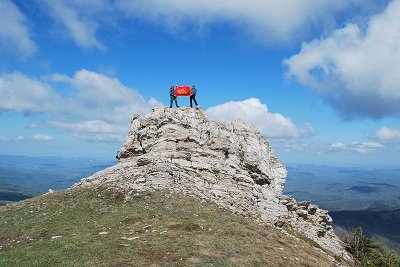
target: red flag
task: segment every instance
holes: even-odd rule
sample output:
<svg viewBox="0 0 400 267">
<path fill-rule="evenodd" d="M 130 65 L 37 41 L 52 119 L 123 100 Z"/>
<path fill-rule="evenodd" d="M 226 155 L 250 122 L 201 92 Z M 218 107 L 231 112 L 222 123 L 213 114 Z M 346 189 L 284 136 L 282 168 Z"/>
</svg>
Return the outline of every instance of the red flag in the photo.
<svg viewBox="0 0 400 267">
<path fill-rule="evenodd" d="M 191 87 L 189 86 L 176 86 L 175 89 L 175 96 L 190 96 L 190 91 Z"/>
</svg>

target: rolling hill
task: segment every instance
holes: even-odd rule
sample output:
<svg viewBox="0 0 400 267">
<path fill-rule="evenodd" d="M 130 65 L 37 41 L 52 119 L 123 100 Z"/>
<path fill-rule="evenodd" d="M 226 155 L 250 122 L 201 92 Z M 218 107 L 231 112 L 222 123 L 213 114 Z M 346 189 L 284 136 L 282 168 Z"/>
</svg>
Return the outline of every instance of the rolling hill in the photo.
<svg viewBox="0 0 400 267">
<path fill-rule="evenodd" d="M 208 201 L 164 191 L 139 192 L 129 200 L 125 200 L 125 195 L 119 191 L 101 187 L 88 189 L 79 188 L 45 195 L 0 208 L 0 266 L 39 266 L 136 266 L 297 266 L 333 267 L 334 259 L 324 252 L 316 243 L 301 235 L 295 237 L 270 226 L 256 224 L 254 221 L 232 213 Z"/>
</svg>

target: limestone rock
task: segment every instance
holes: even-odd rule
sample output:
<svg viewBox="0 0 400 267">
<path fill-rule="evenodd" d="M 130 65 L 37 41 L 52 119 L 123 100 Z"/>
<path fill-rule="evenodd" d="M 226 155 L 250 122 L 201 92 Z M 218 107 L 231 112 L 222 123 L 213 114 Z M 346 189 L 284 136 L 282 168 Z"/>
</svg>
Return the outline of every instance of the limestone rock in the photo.
<svg viewBox="0 0 400 267">
<path fill-rule="evenodd" d="M 235 213 L 252 218 L 259 223 L 265 223 L 280 227 L 288 226 L 310 238 L 326 250 L 350 260 L 350 258 L 332 229 L 330 216 L 323 210 L 307 201 L 298 202 L 293 198 L 282 194 L 287 174 L 286 168 L 274 155 L 268 143 L 257 130 L 240 121 L 225 123 L 208 120 L 201 111 L 188 108 L 173 109 L 165 108 L 157 108 L 143 117 L 137 115 L 133 116 L 130 130 L 117 156 L 119 163 L 111 167 L 81 181 L 77 186 L 93 186 L 106 184 L 124 190 L 128 199 L 134 192 L 161 189 L 166 189 L 210 200 Z"/>
</svg>

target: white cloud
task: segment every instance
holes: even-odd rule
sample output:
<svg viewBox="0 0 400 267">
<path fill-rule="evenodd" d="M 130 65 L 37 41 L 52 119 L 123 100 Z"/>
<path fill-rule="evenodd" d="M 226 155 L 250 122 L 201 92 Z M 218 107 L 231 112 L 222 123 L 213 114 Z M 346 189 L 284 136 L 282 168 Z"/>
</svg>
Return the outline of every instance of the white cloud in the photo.
<svg viewBox="0 0 400 267">
<path fill-rule="evenodd" d="M 122 127 L 118 125 L 114 125 L 103 122 L 105 121 L 98 120 L 94 120 L 92 121 L 87 121 L 75 123 L 70 123 L 58 121 L 49 121 L 47 124 L 53 127 L 69 130 L 79 132 L 100 133 L 113 133 L 117 132 L 126 131 L 126 127 Z"/>
<path fill-rule="evenodd" d="M 334 143 L 330 145 L 330 149 L 336 151 L 344 150 L 346 149 L 346 145 L 340 142 L 336 142 L 338 143 Z"/>
<path fill-rule="evenodd" d="M 38 141 L 49 142 L 47 141 L 52 141 L 53 139 L 53 137 L 48 135 L 37 134 L 37 135 L 32 136 L 32 140 Z"/>
<path fill-rule="evenodd" d="M 75 123 L 70 123 L 58 121 L 48 121 L 47 124 L 53 127 L 66 130 L 73 132 L 73 135 L 78 138 L 83 140 L 90 141 L 110 142 L 111 141 L 122 141 L 124 135 L 128 132 L 129 128 L 128 126 L 123 126 L 114 124 L 110 124 L 103 121 L 97 120 L 92 121 L 87 121 Z"/>
<path fill-rule="evenodd" d="M 2 0 L 0 3 L 0 51 L 4 51 L 8 53 L 13 53 L 18 55 L 24 57 L 30 56 L 35 53 L 37 49 L 36 44 L 32 41 L 30 32 L 28 26 L 27 20 L 15 4 L 8 0 Z"/>
<path fill-rule="evenodd" d="M 34 113 L 42 113 L 52 117 L 48 124 L 50 126 L 69 131 L 79 138 L 87 140 L 121 140 L 121 135 L 126 133 L 129 128 L 129 121 L 134 113 L 145 114 L 154 107 L 163 105 L 152 97 L 147 102 L 139 92 L 122 84 L 119 80 L 102 74 L 86 70 L 80 70 L 71 77 L 66 75 L 55 74 L 46 76 L 39 80 L 30 78 L 18 73 L 0 74 L 0 110 L 11 110 L 27 114 Z"/>
<path fill-rule="evenodd" d="M 24 75 L 17 73 L 6 73 L 0 74 L 0 109 L 29 113 L 36 112 L 49 114 L 60 117 L 66 116 L 80 119 L 93 120 L 102 120 L 117 123 L 125 123 L 130 120 L 133 113 L 145 113 L 155 106 L 162 104 L 153 98 L 147 101 L 134 89 L 125 86 L 117 79 L 113 78 L 94 72 L 86 70 L 80 70 L 72 77 L 57 74 L 48 76 L 40 80 L 30 78 Z M 63 91 L 67 91 L 67 97 L 60 93 L 59 87 L 63 87 Z"/>
<path fill-rule="evenodd" d="M 152 98 L 146 101 L 141 94 L 134 89 L 128 87 L 122 84 L 118 79 L 109 77 L 99 73 L 86 70 L 80 70 L 72 77 L 61 75 L 54 75 L 46 77 L 56 84 L 63 83 L 70 87 L 73 94 L 69 101 L 66 113 L 77 113 L 81 117 L 90 120 L 102 120 L 115 123 L 125 123 L 130 120 L 133 113 L 145 114 L 155 106 L 163 105 L 159 102 Z"/>
<path fill-rule="evenodd" d="M 111 3 L 107 1 L 65 1 L 60 0 L 56 1 L 52 0 L 45 0 L 46 5 L 50 12 L 54 20 L 63 26 L 63 28 L 79 47 L 84 48 L 90 48 L 94 47 L 100 49 L 104 49 L 104 45 L 96 38 L 96 32 L 100 25 L 103 13 L 109 11 Z"/>
<path fill-rule="evenodd" d="M 259 99 L 252 98 L 243 101 L 233 102 L 229 102 L 209 108 L 205 112 L 208 117 L 220 121 L 233 121 L 237 119 L 240 119 L 255 127 L 265 136 L 271 138 L 288 138 L 299 137 L 307 133 L 313 129 L 308 123 L 305 130 L 298 129 L 294 123 L 290 119 L 278 113 L 273 113 L 269 112 L 267 106 L 261 103 Z"/>
<path fill-rule="evenodd" d="M 382 127 L 376 134 L 377 139 L 383 142 L 395 142 L 393 143 L 399 142 L 400 144 L 400 129 L 391 129 L 386 127 Z"/>
<path fill-rule="evenodd" d="M 174 33 L 184 31 L 188 33 L 197 32 L 202 32 L 210 26 L 221 23 L 228 24 L 237 29 L 243 30 L 254 39 L 263 43 L 286 42 L 297 40 L 316 30 L 332 29 L 340 12 L 356 9 L 358 15 L 367 13 L 365 6 L 374 7 L 375 0 L 309 0 L 305 1 L 299 0 L 283 0 L 279 1 L 271 0 L 206 0 L 200 1 L 194 0 L 83 0 L 42 0 L 33 2 L 40 5 L 45 14 L 50 16 L 55 23 L 54 30 L 58 33 L 58 37 L 65 36 L 72 39 L 76 45 L 82 48 L 92 48 L 105 49 L 105 45 L 99 39 L 98 32 L 105 27 L 110 27 L 114 30 L 120 31 L 126 25 L 126 21 L 143 21 L 154 24 Z"/>
<path fill-rule="evenodd" d="M 41 81 L 29 78 L 19 73 L 0 73 L 0 110 L 12 110 L 27 113 L 36 112 L 41 113 L 46 112 L 51 113 L 58 109 L 58 102 L 60 102 L 59 96 L 46 84 Z"/>
<path fill-rule="evenodd" d="M 286 42 L 299 39 L 316 30 L 330 29 L 335 25 L 338 13 L 354 9 L 359 13 L 365 13 L 365 6 L 374 6 L 375 0 L 306 0 L 283 0 L 279 1 L 269 0 L 206 0 L 200 1 L 194 0 L 59 0 L 39 0 L 25 5 L 39 5 L 39 10 L 53 19 L 55 27 L 50 33 L 56 32 L 58 37 L 64 37 L 71 38 L 78 47 L 86 49 L 91 48 L 105 49 L 103 42 L 99 39 L 98 32 L 105 27 L 111 27 L 115 31 L 119 31 L 126 25 L 126 21 L 136 21 L 140 20 L 155 24 L 173 32 L 193 32 L 193 29 L 203 32 L 204 28 L 220 23 L 229 24 L 237 29 L 243 30 L 250 36 L 263 43 Z M 37 50 L 36 45 L 31 39 L 26 18 L 10 0 L 3 0 L 0 5 L 1 16 L 0 21 L 0 44 L 2 40 L 9 51 L 18 51 L 24 55 L 31 55 Z"/>
<path fill-rule="evenodd" d="M 17 136 L 15 140 L 18 141 L 23 141 L 26 139 L 22 136 L 18 136 L 18 138 Z"/>
<path fill-rule="evenodd" d="M 321 143 L 315 142 L 306 141 L 303 139 L 272 139 L 270 142 L 272 148 L 277 151 L 282 151 L 291 153 L 300 152 L 310 153 L 317 154 L 323 152 L 323 147 Z"/>
<path fill-rule="evenodd" d="M 344 155 L 349 156 L 349 151 L 356 154 L 363 155 L 383 150 L 385 147 L 384 145 L 378 142 L 361 142 L 355 141 L 347 145 L 341 142 L 334 143 L 330 144 L 325 142 L 317 141 L 309 141 L 302 139 L 274 139 L 270 141 L 273 148 L 279 151 L 289 152 L 293 152 L 310 153 L 316 155 L 328 155 L 334 153 L 340 153 Z"/>
<path fill-rule="evenodd" d="M 0 141 L 10 141 L 10 138 L 5 136 L 0 136 Z"/>
<path fill-rule="evenodd" d="M 364 154 L 376 151 L 384 148 L 384 147 L 381 143 L 375 142 L 352 142 L 350 147 L 352 151 L 357 153 Z"/>
<path fill-rule="evenodd" d="M 354 24 L 349 24 L 343 28 L 337 30 L 329 37 L 303 44 L 301 51 L 284 62 L 288 67 L 288 76 L 296 78 L 298 82 L 316 91 L 346 119 L 357 117 L 366 117 L 379 118 L 387 116 L 400 116 L 400 51 L 399 47 L 400 39 L 400 0 L 393 0 L 382 13 L 371 17 L 365 30 Z"/>
<path fill-rule="evenodd" d="M 313 27 L 322 27 L 332 23 L 336 13 L 363 2 L 358 0 L 325 0 L 327 1 L 313 0 L 304 1 L 298 0 L 283 0 L 279 1 L 269 0 L 205 0 L 201 1 L 195 0 L 148 0 L 144 1 L 134 0 L 116 0 L 116 7 L 128 16 L 138 17 L 144 20 L 159 24 L 173 31 L 180 31 L 189 25 L 193 25 L 201 28 L 214 23 L 227 22 L 244 29 L 261 41 L 270 43 L 271 41 L 286 42 L 298 37 L 307 32 Z"/>
<path fill-rule="evenodd" d="M 121 135 L 114 134 L 100 133 L 93 133 L 91 134 L 75 134 L 75 137 L 82 140 L 86 141 L 95 142 L 106 142 L 104 143 L 113 142 L 122 142 L 123 138 L 122 139 Z"/>
</svg>

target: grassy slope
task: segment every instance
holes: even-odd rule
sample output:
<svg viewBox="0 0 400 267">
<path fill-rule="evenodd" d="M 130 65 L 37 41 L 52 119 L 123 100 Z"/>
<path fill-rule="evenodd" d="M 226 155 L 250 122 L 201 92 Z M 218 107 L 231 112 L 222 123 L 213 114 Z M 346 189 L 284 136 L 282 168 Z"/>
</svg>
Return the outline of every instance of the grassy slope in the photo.
<svg viewBox="0 0 400 267">
<path fill-rule="evenodd" d="M 164 192 L 143 193 L 126 202 L 122 194 L 108 189 L 76 189 L 42 196 L 0 208 L 0 266 L 220 266 L 332 266 L 332 261 L 305 239 L 298 239 L 285 235 L 273 228 L 257 225 L 251 221 L 223 210 L 212 204 L 188 197 L 177 195 L 169 195 Z"/>
</svg>

